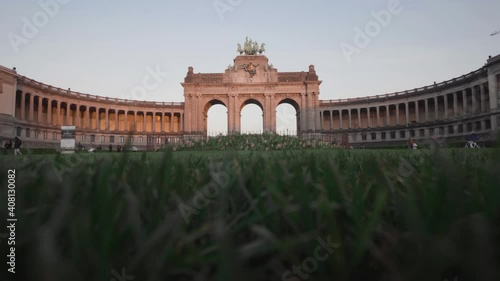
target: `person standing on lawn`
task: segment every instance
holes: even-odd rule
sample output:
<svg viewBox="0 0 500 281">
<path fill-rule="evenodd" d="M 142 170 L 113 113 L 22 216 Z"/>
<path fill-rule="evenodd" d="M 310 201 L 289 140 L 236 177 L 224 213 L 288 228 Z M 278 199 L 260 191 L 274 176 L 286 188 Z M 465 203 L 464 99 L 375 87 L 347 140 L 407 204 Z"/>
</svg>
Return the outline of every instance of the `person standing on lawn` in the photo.
<svg viewBox="0 0 500 281">
<path fill-rule="evenodd" d="M 20 148 L 22 144 L 22 142 L 16 135 L 14 142 L 14 152 L 15 156 L 20 155 L 22 155 L 21 151 L 20 153 Z"/>
</svg>

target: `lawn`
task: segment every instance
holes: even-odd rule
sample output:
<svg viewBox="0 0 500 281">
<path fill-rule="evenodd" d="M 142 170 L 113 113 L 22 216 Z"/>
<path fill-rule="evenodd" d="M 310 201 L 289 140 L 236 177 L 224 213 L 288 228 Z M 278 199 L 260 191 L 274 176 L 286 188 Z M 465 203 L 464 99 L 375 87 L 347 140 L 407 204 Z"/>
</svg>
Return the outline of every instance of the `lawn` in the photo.
<svg viewBox="0 0 500 281">
<path fill-rule="evenodd" d="M 15 169 L 16 275 L 23 280 L 255 280 L 451 280 L 500 280 L 500 149 L 441 149 L 437 146 L 430 149 L 408 150 L 347 150 L 341 149 L 246 151 L 181 151 L 79 154 L 70 156 L 50 155 L 0 156 L 3 179 L 0 196 L 7 203 L 7 169 Z M 8 253 L 8 243 L 0 243 L 1 253 Z M 1 215 L 7 219 L 9 210 L 6 203 Z"/>
</svg>

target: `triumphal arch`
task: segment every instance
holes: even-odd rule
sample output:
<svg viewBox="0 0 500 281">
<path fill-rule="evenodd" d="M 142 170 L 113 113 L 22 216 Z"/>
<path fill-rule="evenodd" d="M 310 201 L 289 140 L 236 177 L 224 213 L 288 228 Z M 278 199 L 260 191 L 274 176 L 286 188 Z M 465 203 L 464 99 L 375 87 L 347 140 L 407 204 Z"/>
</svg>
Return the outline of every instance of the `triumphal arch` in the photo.
<svg viewBox="0 0 500 281">
<path fill-rule="evenodd" d="M 310 65 L 307 72 L 280 72 L 270 64 L 268 59 L 264 54 L 264 44 L 260 45 L 247 38 L 243 48 L 238 43 L 238 50 L 239 54 L 223 73 L 195 73 L 193 67 L 189 67 L 183 84 L 185 101 L 184 116 L 184 131 L 186 135 L 207 135 L 207 113 L 211 106 L 218 104 L 224 105 L 227 109 L 228 118 L 228 134 L 240 134 L 241 125 L 240 118 L 243 107 L 248 104 L 254 104 L 260 107 L 263 113 L 263 126 L 264 132 L 276 132 L 276 107 L 285 102 L 291 105 L 296 109 L 297 123 L 297 132 L 313 132 L 320 128 L 319 99 L 319 87 L 322 81 L 319 80 L 313 65 Z"/>
</svg>

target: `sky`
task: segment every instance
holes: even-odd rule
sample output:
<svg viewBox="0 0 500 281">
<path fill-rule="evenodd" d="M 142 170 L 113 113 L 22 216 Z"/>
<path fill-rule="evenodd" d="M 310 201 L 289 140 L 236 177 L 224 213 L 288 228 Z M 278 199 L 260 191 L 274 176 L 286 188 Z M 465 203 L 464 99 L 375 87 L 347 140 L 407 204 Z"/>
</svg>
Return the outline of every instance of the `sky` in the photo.
<svg viewBox="0 0 500 281">
<path fill-rule="evenodd" d="M 486 0 L 353 0 L 347 1 L 325 0 L 289 0 L 285 1 L 243 0 L 185 0 L 181 1 L 77 0 L 2 0 L 0 11 L 0 65 L 17 68 L 18 73 L 38 81 L 58 87 L 95 95 L 153 101 L 184 101 L 182 84 L 189 66 L 194 67 L 194 72 L 219 73 L 224 71 L 237 55 L 236 43 L 244 43 L 246 36 L 266 45 L 266 55 L 278 72 L 307 71 L 309 65 L 313 64 L 322 83 L 320 89 L 320 99 L 325 100 L 376 95 L 416 88 L 457 77 L 482 67 L 489 56 L 500 55 L 500 35 L 490 36 L 494 31 L 500 30 L 500 1 Z M 248 105 L 242 111 L 242 131 L 262 131 L 262 113 L 256 105 Z M 223 132 L 227 129 L 224 106 L 214 106 L 209 112 L 208 131 Z M 293 107 L 278 108 L 278 130 L 294 130 L 295 124 Z M 153 73 L 157 73 L 154 85 L 141 95 L 135 90 L 143 85 L 143 78 Z"/>
</svg>

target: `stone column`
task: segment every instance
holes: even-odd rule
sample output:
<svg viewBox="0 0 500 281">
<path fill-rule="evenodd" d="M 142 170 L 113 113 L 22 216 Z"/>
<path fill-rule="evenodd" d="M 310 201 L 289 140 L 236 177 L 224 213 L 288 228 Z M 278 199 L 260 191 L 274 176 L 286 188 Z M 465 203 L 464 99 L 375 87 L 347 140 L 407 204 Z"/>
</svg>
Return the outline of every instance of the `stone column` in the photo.
<svg viewBox="0 0 500 281">
<path fill-rule="evenodd" d="M 376 109 L 376 113 L 377 127 L 381 127 L 380 120 L 380 113 L 379 106 L 377 106 Z"/>
<path fill-rule="evenodd" d="M 276 111 L 275 98 L 275 94 L 273 93 L 271 93 L 269 97 L 270 99 L 270 109 L 271 130 L 274 132 L 276 132 Z M 240 129 L 238 126 L 238 130 Z"/>
<path fill-rule="evenodd" d="M 352 129 L 352 121 L 351 110 L 353 109 L 348 109 L 348 115 L 349 125 L 349 129 Z"/>
<path fill-rule="evenodd" d="M 87 129 L 91 129 L 91 120 L 90 116 L 91 116 L 90 110 L 90 106 L 87 105 L 86 108 L 85 115 L 86 113 L 85 119 L 86 117 L 86 124 L 85 128 Z"/>
<path fill-rule="evenodd" d="M 119 132 L 119 125 L 120 121 L 119 114 L 119 110 L 117 109 L 115 109 L 115 130 L 113 131 L 118 132 Z M 153 116 L 153 121 L 152 119 L 153 126 L 155 122 L 155 116 Z M 154 131 L 154 125 L 153 127 L 153 133 Z"/>
<path fill-rule="evenodd" d="M 109 109 L 107 108 L 106 107 L 104 112 L 105 120 L 104 119 L 105 126 L 105 130 L 108 131 L 110 130 L 110 126 Z"/>
<path fill-rule="evenodd" d="M 342 110 L 339 110 L 339 129 L 343 129 L 343 123 Z"/>
<path fill-rule="evenodd" d="M 307 110 L 306 93 L 304 92 L 302 93 L 300 93 L 301 98 L 300 117 L 300 130 L 302 131 L 306 131 L 310 128 L 307 127 L 307 121 L 308 117 L 307 114 Z"/>
<path fill-rule="evenodd" d="M 463 104 L 462 103 L 463 109 L 463 115 L 466 116 L 467 114 L 467 105 L 468 101 L 467 100 L 466 90 L 465 88 L 462 92 Z"/>
<path fill-rule="evenodd" d="M 472 87 L 472 108 L 471 112 L 472 112 L 474 116 L 477 112 L 477 98 L 476 100 L 477 92 L 476 87 Z"/>
<path fill-rule="evenodd" d="M 456 118 L 458 115 L 458 101 L 457 94 L 455 91 L 453 94 L 453 106 L 454 106 L 453 110 L 454 114 L 454 118 Z M 456 132 L 455 129 L 454 132 Z"/>
<path fill-rule="evenodd" d="M 435 117 L 434 119 L 435 121 L 438 120 L 439 115 L 438 112 L 439 108 L 438 99 L 437 97 L 434 97 L 435 111 Z"/>
<path fill-rule="evenodd" d="M 388 123 L 386 123 L 388 127 L 390 124 L 390 116 L 389 109 L 389 105 L 384 106 L 386 107 L 386 121 Z"/>
<path fill-rule="evenodd" d="M 29 121 L 32 122 L 34 121 L 34 94 L 30 94 L 30 98 L 29 111 Z"/>
<path fill-rule="evenodd" d="M 410 125 L 409 124 L 409 104 L 407 101 L 405 104 L 405 112 L 406 126 Z"/>
<path fill-rule="evenodd" d="M 323 112 L 323 111 L 322 109 L 319 113 L 319 116 L 320 120 L 321 120 L 319 129 L 323 129 L 324 124 L 323 115 L 324 117 Z"/>
<path fill-rule="evenodd" d="M 485 99 L 486 101 L 485 94 L 484 85 L 482 84 L 480 84 L 480 94 L 479 92 L 480 97 L 479 102 L 480 100 L 480 112 L 482 113 L 486 111 L 485 108 Z M 484 128 L 483 126 L 482 128 Z"/>
<path fill-rule="evenodd" d="M 419 106 L 419 101 L 417 100 L 413 103 L 415 103 L 415 111 L 416 123 L 420 123 Z"/>
<path fill-rule="evenodd" d="M 60 101 L 56 101 L 57 103 L 57 115 L 56 113 L 57 118 L 56 122 L 56 126 L 60 126 L 61 124 L 61 103 Z"/>
<path fill-rule="evenodd" d="M 165 112 L 163 111 L 161 112 L 160 125 L 160 129 L 162 133 L 165 133 Z"/>
<path fill-rule="evenodd" d="M 361 128 L 361 108 L 357 108 L 358 122 L 358 128 Z"/>
<path fill-rule="evenodd" d="M 38 96 L 38 108 L 37 117 L 37 121 L 39 124 L 43 124 L 44 122 L 42 120 L 42 116 L 43 108 L 42 103 L 43 105 L 43 100 L 41 96 Z"/>
<path fill-rule="evenodd" d="M 400 125 L 399 110 L 399 103 L 397 103 L 396 105 L 395 103 L 396 109 L 396 125 Z"/>
<path fill-rule="evenodd" d="M 429 122 L 430 121 L 429 118 L 429 108 L 428 101 L 427 97 L 424 101 L 424 103 L 425 109 L 424 107 L 425 113 L 425 122 Z"/>
<path fill-rule="evenodd" d="M 66 125 L 71 125 L 70 120 L 70 116 L 71 118 L 70 113 L 71 109 L 70 108 L 70 103 L 66 102 Z"/>
<path fill-rule="evenodd" d="M 182 112 L 180 115 L 179 130 L 177 131 L 182 132 L 184 131 L 184 115 Z"/>
<path fill-rule="evenodd" d="M 122 131 L 126 132 L 129 131 L 128 122 L 128 112 L 127 108 L 124 112 L 124 130 Z"/>
<path fill-rule="evenodd" d="M 447 95 L 445 95 L 443 96 L 444 100 L 444 118 L 445 120 L 448 119 L 448 100 Z"/>
<path fill-rule="evenodd" d="M 134 109 L 133 114 L 133 123 L 132 130 L 133 132 L 137 132 L 136 128 L 137 126 L 137 113 Z"/>
<path fill-rule="evenodd" d="M 21 95 L 21 113 L 20 120 L 25 120 L 25 97 L 26 93 L 22 92 Z"/>
<path fill-rule="evenodd" d="M 333 110 L 329 110 L 330 118 L 330 130 L 333 130 Z"/>
<path fill-rule="evenodd" d="M 169 132 L 173 132 L 174 126 L 173 128 L 174 114 L 173 112 L 170 112 L 170 117 L 169 121 L 170 119 L 169 126 Z"/>
<path fill-rule="evenodd" d="M 96 130 L 99 131 L 100 131 L 100 108 L 96 107 Z M 107 111 L 106 107 L 105 109 L 105 113 Z M 106 117 L 106 114 L 105 115 Z"/>
<path fill-rule="evenodd" d="M 48 125 L 52 125 L 52 100 L 48 99 L 47 100 L 47 109 L 46 124 Z"/>
<path fill-rule="evenodd" d="M 75 112 L 76 116 L 75 120 L 76 118 L 76 123 L 75 125 L 77 128 L 82 127 L 81 120 L 81 116 L 80 105 L 76 105 L 76 110 Z"/>
<path fill-rule="evenodd" d="M 371 128 L 372 127 L 371 124 L 371 109 L 369 106 L 367 109 L 367 128 Z"/>
</svg>

